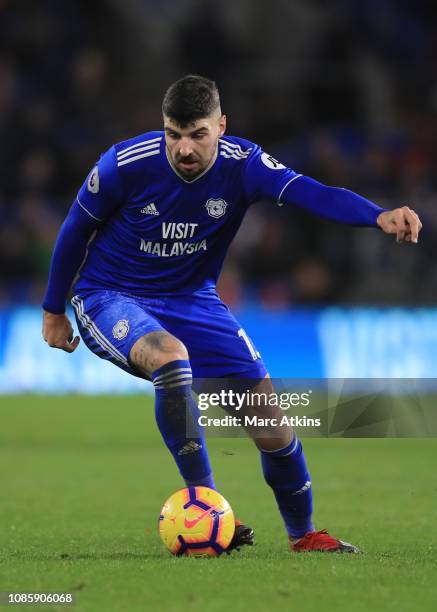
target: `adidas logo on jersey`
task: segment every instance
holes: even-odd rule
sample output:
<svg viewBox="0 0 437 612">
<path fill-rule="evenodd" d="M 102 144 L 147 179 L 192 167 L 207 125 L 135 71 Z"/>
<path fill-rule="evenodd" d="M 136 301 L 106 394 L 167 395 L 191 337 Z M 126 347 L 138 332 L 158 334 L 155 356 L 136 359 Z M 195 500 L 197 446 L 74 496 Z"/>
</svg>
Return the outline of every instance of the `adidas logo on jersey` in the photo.
<svg viewBox="0 0 437 612">
<path fill-rule="evenodd" d="M 153 215 L 157 216 L 160 214 L 158 210 L 156 208 L 155 204 L 152 202 L 141 209 L 140 212 L 144 214 Z"/>
</svg>

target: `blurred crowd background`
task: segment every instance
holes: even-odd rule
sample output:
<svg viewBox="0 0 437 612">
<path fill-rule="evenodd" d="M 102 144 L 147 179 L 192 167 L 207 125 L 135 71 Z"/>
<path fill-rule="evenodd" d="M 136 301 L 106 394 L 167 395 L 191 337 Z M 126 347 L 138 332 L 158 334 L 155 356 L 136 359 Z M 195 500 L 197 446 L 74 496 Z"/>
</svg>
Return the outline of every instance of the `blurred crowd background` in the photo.
<svg viewBox="0 0 437 612">
<path fill-rule="evenodd" d="M 347 187 L 389 208 L 408 204 L 423 218 L 424 230 L 418 246 L 400 245 L 376 230 L 352 228 L 321 221 L 294 209 L 263 202 L 253 206 L 231 250 L 219 285 L 223 299 L 237 308 L 255 301 L 272 310 L 296 305 L 343 304 L 435 304 L 437 238 L 437 4 L 431 0 L 414 3 L 401 0 L 277 0 L 270 2 L 263 0 L 99 0 L 0 0 L 0 263 L 0 304 L 41 303 L 52 249 L 58 229 L 82 182 L 100 154 L 115 142 L 161 126 L 160 103 L 167 85 L 186 73 L 199 73 L 216 80 L 222 95 L 222 106 L 229 119 L 229 133 L 251 139 L 284 163 L 327 184 Z"/>
</svg>

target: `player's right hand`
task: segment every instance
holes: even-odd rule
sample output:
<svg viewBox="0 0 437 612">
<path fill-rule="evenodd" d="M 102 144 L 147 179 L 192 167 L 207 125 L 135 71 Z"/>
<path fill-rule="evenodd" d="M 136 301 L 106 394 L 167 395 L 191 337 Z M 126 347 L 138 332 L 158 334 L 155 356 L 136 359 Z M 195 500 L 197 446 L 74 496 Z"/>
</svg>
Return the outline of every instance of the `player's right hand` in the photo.
<svg viewBox="0 0 437 612">
<path fill-rule="evenodd" d="M 79 344 L 80 340 L 80 336 L 73 337 L 73 328 L 66 314 L 55 314 L 44 311 L 43 316 L 42 334 L 44 339 L 50 347 L 61 349 L 69 353 L 74 352 Z"/>
<path fill-rule="evenodd" d="M 422 224 L 418 216 L 415 211 L 406 206 L 386 211 L 380 214 L 377 219 L 377 225 L 387 234 L 396 234 L 396 242 L 400 243 L 404 241 L 408 242 L 417 243 L 418 241 L 419 234 L 422 228 Z"/>
</svg>

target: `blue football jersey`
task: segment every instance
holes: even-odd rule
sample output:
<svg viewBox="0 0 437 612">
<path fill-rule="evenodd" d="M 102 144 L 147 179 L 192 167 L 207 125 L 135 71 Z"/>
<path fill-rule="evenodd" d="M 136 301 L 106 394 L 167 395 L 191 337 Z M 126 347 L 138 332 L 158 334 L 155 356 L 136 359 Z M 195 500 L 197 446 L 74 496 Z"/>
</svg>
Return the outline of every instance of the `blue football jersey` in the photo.
<svg viewBox="0 0 437 612">
<path fill-rule="evenodd" d="M 78 202 L 87 213 L 102 223 L 88 247 L 88 254 L 76 284 L 78 290 L 102 288 L 124 291 L 140 296 L 190 293 L 199 289 L 215 286 L 228 248 L 238 229 L 250 204 L 265 199 L 278 201 L 287 184 L 299 176 L 263 151 L 255 144 L 243 139 L 229 136 L 220 138 L 215 162 L 195 180 L 188 181 L 178 174 L 167 159 L 164 132 L 150 132 L 115 145 L 102 155 L 78 193 Z"/>
</svg>

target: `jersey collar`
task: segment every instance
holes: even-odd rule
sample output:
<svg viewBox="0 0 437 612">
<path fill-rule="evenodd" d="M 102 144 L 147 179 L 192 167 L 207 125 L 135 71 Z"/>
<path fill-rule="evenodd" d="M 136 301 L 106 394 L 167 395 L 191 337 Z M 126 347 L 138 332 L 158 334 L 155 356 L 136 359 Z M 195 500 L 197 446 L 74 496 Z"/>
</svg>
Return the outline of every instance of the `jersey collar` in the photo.
<svg viewBox="0 0 437 612">
<path fill-rule="evenodd" d="M 202 173 L 198 175 L 198 176 L 191 180 L 187 180 L 181 175 L 173 164 L 168 154 L 167 147 L 164 139 L 164 144 L 166 157 L 170 167 L 173 171 L 181 180 L 187 184 L 191 184 L 195 182 L 204 176 L 212 167 L 215 163 L 217 159 L 218 155 L 218 144 L 214 154 L 209 164 Z"/>
</svg>

